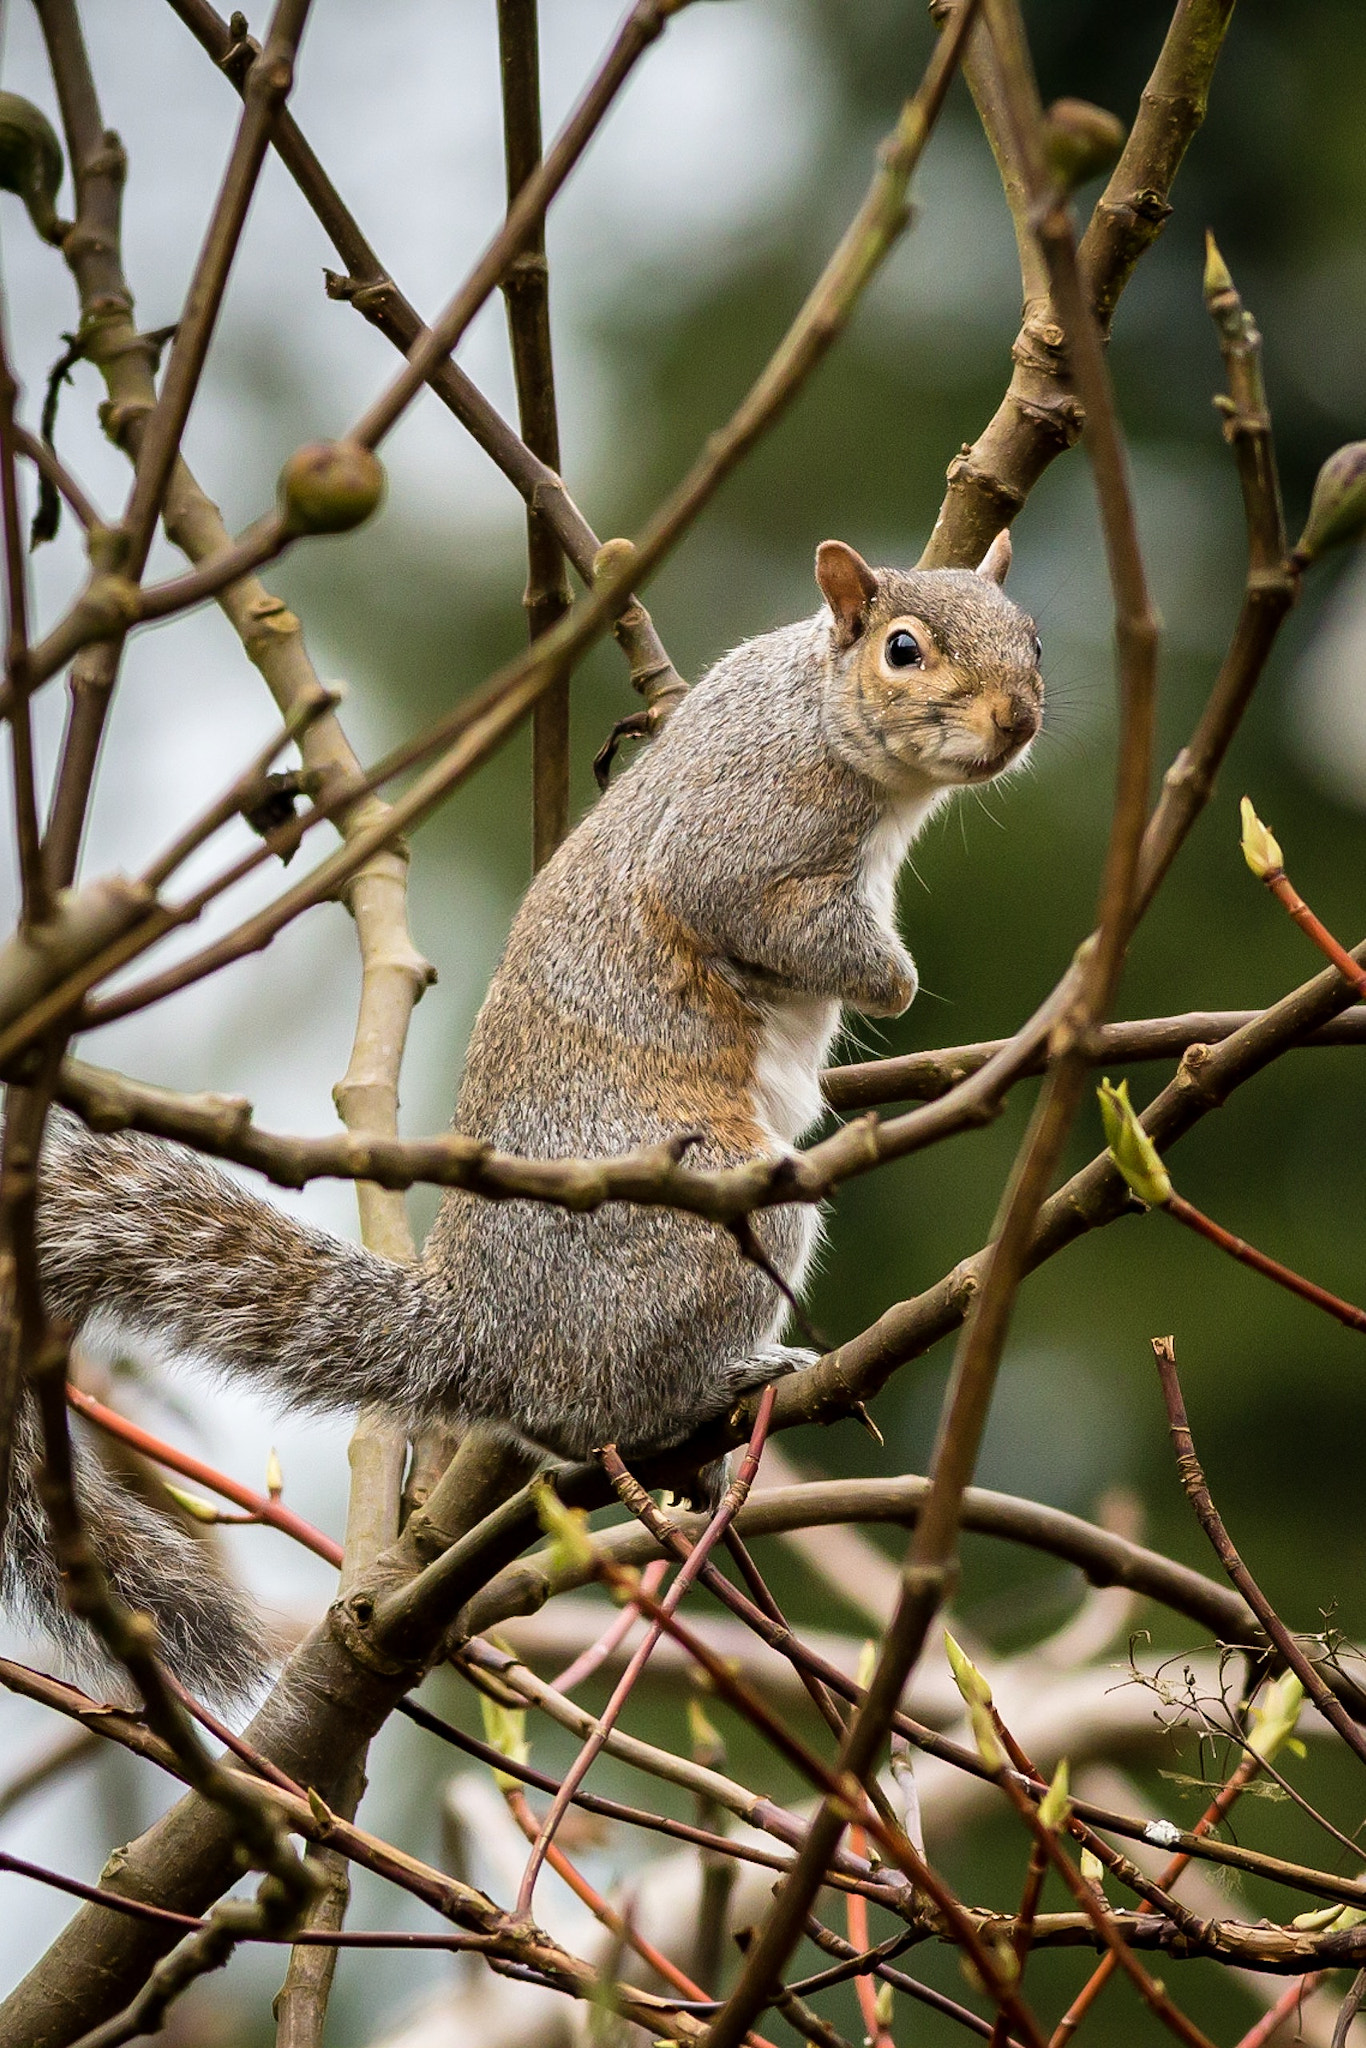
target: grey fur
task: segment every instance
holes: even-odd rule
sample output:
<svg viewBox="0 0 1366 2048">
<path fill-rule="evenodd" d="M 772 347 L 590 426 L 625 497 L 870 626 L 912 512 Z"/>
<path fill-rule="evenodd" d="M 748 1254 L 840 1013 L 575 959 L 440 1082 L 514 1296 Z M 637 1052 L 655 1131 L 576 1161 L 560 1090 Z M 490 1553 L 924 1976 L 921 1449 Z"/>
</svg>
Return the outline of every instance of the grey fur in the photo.
<svg viewBox="0 0 1366 2048">
<path fill-rule="evenodd" d="M 969 768 L 965 720 L 983 724 L 978 694 L 989 687 L 1016 706 L 1040 699 L 1032 624 L 993 583 L 965 572 L 882 573 L 855 646 L 839 646 L 828 611 L 735 649 L 692 690 L 663 732 L 586 817 L 528 890 L 474 1030 L 454 1121 L 459 1130 L 528 1157 L 607 1155 L 692 1130 L 698 1165 L 719 1166 L 794 1142 L 818 1108 L 817 1077 L 843 1006 L 896 1014 L 914 995 L 914 967 L 892 924 L 892 878 L 911 837 L 950 787 L 1008 765 L 1024 740 L 991 738 L 1000 760 Z M 807 1359 L 779 1344 L 785 1302 L 724 1232 L 691 1215 L 614 1204 L 593 1215 L 447 1192 L 420 1265 L 407 1271 L 288 1219 L 187 1150 L 142 1136 L 95 1137 L 69 1117 L 53 1118 L 40 1206 L 43 1277 L 52 1307 L 78 1324 L 95 1315 L 302 1407 L 335 1409 L 382 1402 L 410 1417 L 493 1422 L 569 1458 L 615 1440 L 627 1454 L 674 1443 L 766 1379 Z M 221 1608 L 209 1627 L 165 1539 L 136 1596 L 158 1616 L 172 1661 L 207 1686 L 209 1652 L 231 1685 L 251 1663 L 248 1645 Z M 901 693 L 870 669 L 888 620 L 906 613 L 930 627 L 936 666 Z M 813 1211 L 796 1205 L 764 1212 L 755 1225 L 775 1266 L 798 1287 L 819 1225 Z M 41 1538 L 25 1509 L 18 1521 L 30 1585 L 45 1599 Z M 86 1496 L 112 1563 L 118 1520 L 92 1482 Z"/>
</svg>

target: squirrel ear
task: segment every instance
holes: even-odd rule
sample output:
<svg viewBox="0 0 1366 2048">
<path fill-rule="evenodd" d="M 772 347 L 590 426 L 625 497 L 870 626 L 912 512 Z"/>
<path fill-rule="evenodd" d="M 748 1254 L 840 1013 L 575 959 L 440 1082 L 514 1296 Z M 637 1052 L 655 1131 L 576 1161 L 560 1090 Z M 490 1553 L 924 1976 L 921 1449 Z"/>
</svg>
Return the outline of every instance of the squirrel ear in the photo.
<svg viewBox="0 0 1366 2048">
<path fill-rule="evenodd" d="M 993 540 L 978 566 L 976 574 L 999 585 L 1004 585 L 1012 558 L 1012 544 L 1008 529 L 1002 529 Z"/>
<path fill-rule="evenodd" d="M 866 624 L 866 612 L 878 590 L 877 577 L 856 550 L 841 541 L 827 540 L 819 545 L 816 555 L 816 579 L 834 616 L 837 644 L 846 648 L 860 637 Z"/>
</svg>

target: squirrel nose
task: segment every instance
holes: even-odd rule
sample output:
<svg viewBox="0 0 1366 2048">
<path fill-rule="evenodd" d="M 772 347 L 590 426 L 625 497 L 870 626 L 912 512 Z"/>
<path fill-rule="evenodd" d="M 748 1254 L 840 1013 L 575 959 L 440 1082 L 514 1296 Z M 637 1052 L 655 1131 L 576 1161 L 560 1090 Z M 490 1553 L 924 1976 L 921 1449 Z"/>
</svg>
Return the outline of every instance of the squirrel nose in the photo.
<svg viewBox="0 0 1366 2048">
<path fill-rule="evenodd" d="M 1040 714 L 1037 707 L 1027 700 L 1000 696 L 993 705 L 993 722 L 1003 737 L 1021 746 L 1034 736 L 1040 725 Z"/>
</svg>

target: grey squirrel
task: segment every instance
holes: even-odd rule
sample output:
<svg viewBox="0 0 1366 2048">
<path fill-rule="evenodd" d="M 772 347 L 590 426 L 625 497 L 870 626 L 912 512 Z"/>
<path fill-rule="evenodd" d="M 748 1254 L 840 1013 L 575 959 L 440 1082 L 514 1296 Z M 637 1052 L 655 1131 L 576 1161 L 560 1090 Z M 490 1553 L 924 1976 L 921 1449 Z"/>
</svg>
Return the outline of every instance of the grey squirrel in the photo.
<svg viewBox="0 0 1366 2048">
<path fill-rule="evenodd" d="M 528 889 L 471 1038 L 454 1124 L 508 1152 L 536 1157 L 609 1155 L 692 1131 L 691 1162 L 712 1168 L 791 1146 L 822 1112 L 818 1077 L 846 1006 L 872 1016 L 898 1016 L 916 994 L 915 967 L 894 926 L 895 881 L 911 840 L 955 788 L 986 782 L 1020 759 L 1040 726 L 1043 692 L 1035 624 L 1002 590 L 1011 544 L 1002 532 L 977 570 L 874 571 L 845 543 L 823 542 L 815 568 L 825 603 L 814 616 L 740 645 L 696 684 L 660 735 L 587 814 Z M 386 1404 L 411 1419 L 493 1423 L 569 1459 L 614 1440 L 626 1455 L 673 1444 L 754 1388 L 811 1357 L 780 1342 L 787 1302 L 727 1233 L 691 1214 L 617 1204 L 588 1215 L 447 1191 L 420 1264 L 406 1269 L 291 1220 L 188 1150 L 141 1135 L 96 1136 L 61 1113 L 53 1116 L 40 1185 L 40 1256 L 48 1306 L 76 1326 L 97 1318 L 305 1409 Z M 156 1616 L 168 1660 L 187 1684 L 222 1698 L 248 1690 L 260 1677 L 259 1629 L 237 1595 L 208 1572 L 197 1544 L 112 1481 L 86 1453 L 80 1479 L 90 1526 L 124 1598 Z M 33 1488 L 33 1419 L 23 1416 L 5 1571 L 9 1590 L 74 1645 Z M 813 1208 L 796 1204 L 763 1211 L 753 1225 L 773 1266 L 797 1289 L 820 1227 Z"/>
</svg>

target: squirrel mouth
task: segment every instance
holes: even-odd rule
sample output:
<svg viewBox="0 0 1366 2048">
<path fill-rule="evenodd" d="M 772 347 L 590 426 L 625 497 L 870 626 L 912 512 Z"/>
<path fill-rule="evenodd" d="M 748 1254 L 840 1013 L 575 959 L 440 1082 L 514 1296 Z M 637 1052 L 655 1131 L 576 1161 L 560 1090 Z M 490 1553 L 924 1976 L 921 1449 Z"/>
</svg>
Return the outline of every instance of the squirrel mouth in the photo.
<svg viewBox="0 0 1366 2048">
<path fill-rule="evenodd" d="M 1004 741 L 999 751 L 990 756 L 980 756 L 975 760 L 961 764 L 959 771 L 966 782 L 977 783 L 993 779 L 1020 758 L 1029 744 L 1028 740 L 1011 740 Z"/>
</svg>

